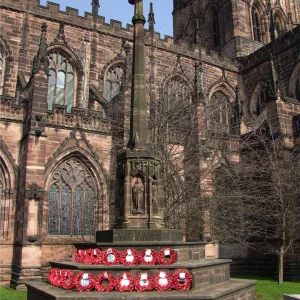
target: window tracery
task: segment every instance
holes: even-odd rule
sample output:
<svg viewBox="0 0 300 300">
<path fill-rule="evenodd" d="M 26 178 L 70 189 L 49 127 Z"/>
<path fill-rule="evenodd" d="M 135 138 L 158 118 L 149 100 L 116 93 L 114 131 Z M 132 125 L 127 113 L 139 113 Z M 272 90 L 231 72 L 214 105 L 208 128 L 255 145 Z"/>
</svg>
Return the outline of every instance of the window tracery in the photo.
<svg viewBox="0 0 300 300">
<path fill-rule="evenodd" d="M 258 116 L 263 112 L 266 107 L 267 100 L 266 93 L 266 88 L 262 88 L 258 95 L 258 96 L 256 104 L 256 108 L 255 115 Z"/>
<path fill-rule="evenodd" d="M 252 23 L 253 37 L 254 41 L 262 43 L 261 27 L 260 14 L 258 9 L 256 5 L 254 5 L 253 7 L 252 5 L 252 10 L 251 14 L 252 18 Z"/>
<path fill-rule="evenodd" d="M 96 186 L 91 174 L 84 164 L 76 158 L 71 158 L 62 165 L 54 174 L 52 178 L 52 183 L 49 192 L 48 235 L 69 235 L 73 236 L 86 235 L 94 235 L 94 208 L 96 197 Z"/>
<path fill-rule="evenodd" d="M 122 66 L 118 65 L 108 70 L 104 86 L 104 97 L 108 102 L 110 101 L 121 92 L 121 89 L 124 83 L 124 78 L 125 74 L 124 69 Z"/>
<path fill-rule="evenodd" d="M 54 104 L 65 105 L 67 108 L 67 112 L 71 112 L 72 107 L 74 103 L 75 80 L 74 79 L 75 73 L 73 68 L 69 60 L 60 53 L 54 52 L 49 55 L 50 63 L 49 75 L 48 84 L 48 95 L 47 99 L 48 105 L 48 109 L 52 110 Z"/>
<path fill-rule="evenodd" d="M 163 114 L 163 122 L 166 122 L 166 134 L 170 142 L 179 143 L 183 143 L 185 135 L 187 134 L 191 122 L 190 115 L 190 110 L 191 94 L 189 90 L 188 83 L 182 78 L 178 76 L 174 76 L 168 80 L 164 88 L 164 96 L 160 103 L 159 111 Z"/>
<path fill-rule="evenodd" d="M 232 117 L 231 104 L 228 96 L 226 95 L 221 91 L 217 91 L 211 96 L 209 106 L 209 128 L 215 132 L 229 133 L 230 132 L 231 118 Z"/>
</svg>

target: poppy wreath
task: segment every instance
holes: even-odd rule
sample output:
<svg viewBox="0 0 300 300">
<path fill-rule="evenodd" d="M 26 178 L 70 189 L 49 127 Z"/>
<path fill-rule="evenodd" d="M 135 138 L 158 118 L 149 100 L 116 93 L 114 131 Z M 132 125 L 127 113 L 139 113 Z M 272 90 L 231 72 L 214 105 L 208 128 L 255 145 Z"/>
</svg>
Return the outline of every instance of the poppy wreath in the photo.
<svg viewBox="0 0 300 300">
<path fill-rule="evenodd" d="M 60 280 L 60 286 L 63 288 L 67 290 L 73 290 L 74 286 L 74 275 L 72 271 L 68 270 L 62 270 Z"/>
<path fill-rule="evenodd" d="M 157 264 L 162 265 L 170 265 L 176 262 L 177 260 L 177 255 L 176 251 L 173 250 L 169 248 L 164 248 L 160 250 L 157 255 Z M 165 259 L 168 258 L 170 259 Z"/>
<path fill-rule="evenodd" d="M 134 290 L 134 279 L 129 273 L 123 272 L 116 277 L 115 282 L 115 290 L 119 292 L 130 292 Z"/>
<path fill-rule="evenodd" d="M 155 265 L 157 260 L 157 254 L 155 250 L 153 249 L 144 249 L 140 254 L 140 263 L 144 265 Z"/>
<path fill-rule="evenodd" d="M 78 263 L 83 263 L 85 259 L 87 252 L 86 248 L 85 250 L 83 249 L 75 249 L 74 261 Z"/>
<path fill-rule="evenodd" d="M 180 269 L 175 271 L 172 277 L 173 281 L 173 288 L 180 291 L 185 290 L 190 290 L 192 285 L 192 277 L 188 270 L 184 269 Z"/>
<path fill-rule="evenodd" d="M 111 248 L 109 248 L 103 252 L 103 263 L 106 265 L 115 265 L 120 264 L 120 252 L 118 250 Z"/>
<path fill-rule="evenodd" d="M 83 263 L 88 264 L 93 264 L 93 249 L 87 249 L 83 250 L 84 252 L 84 254 Z"/>
<path fill-rule="evenodd" d="M 98 265 L 103 263 L 103 255 L 101 251 L 99 250 L 101 249 L 96 248 L 94 249 L 90 249 L 92 250 L 91 252 L 92 262 L 93 264 L 97 264 Z"/>
<path fill-rule="evenodd" d="M 87 292 L 91 291 L 94 288 L 95 284 L 95 280 L 92 274 L 80 272 L 81 273 L 78 273 L 74 279 L 74 281 L 75 289 L 80 292 Z"/>
<path fill-rule="evenodd" d="M 138 265 L 140 261 L 140 254 L 134 249 L 125 249 L 121 254 L 120 258 L 120 262 L 125 266 L 131 266 Z"/>
<path fill-rule="evenodd" d="M 60 286 L 60 282 L 61 270 L 57 268 L 53 268 L 49 271 L 48 278 L 48 279 L 51 285 L 58 286 Z"/>
<path fill-rule="evenodd" d="M 154 289 L 160 292 L 163 291 L 170 291 L 172 288 L 172 277 L 169 273 L 168 271 L 161 271 L 154 275 Z"/>
<path fill-rule="evenodd" d="M 113 275 L 109 273 L 105 272 L 104 272 L 100 274 L 99 274 L 96 279 L 95 282 L 95 289 L 99 292 L 110 292 L 114 289 L 115 283 L 115 281 Z M 103 281 L 107 281 L 108 283 L 106 286 L 102 285 Z"/>
<path fill-rule="evenodd" d="M 154 287 L 154 280 L 152 276 L 150 274 L 146 273 L 141 273 L 135 278 L 134 283 L 136 291 L 142 292 L 147 291 L 152 291 Z"/>
</svg>

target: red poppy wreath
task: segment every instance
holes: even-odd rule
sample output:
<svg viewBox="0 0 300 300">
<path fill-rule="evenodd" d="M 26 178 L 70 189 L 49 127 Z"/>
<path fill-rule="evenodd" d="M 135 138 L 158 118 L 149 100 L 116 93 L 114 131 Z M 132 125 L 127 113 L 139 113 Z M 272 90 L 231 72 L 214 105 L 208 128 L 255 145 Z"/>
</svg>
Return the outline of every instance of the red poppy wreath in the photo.
<svg viewBox="0 0 300 300">
<path fill-rule="evenodd" d="M 84 259 L 84 250 L 80 249 L 75 249 L 74 254 L 74 262 L 78 263 L 82 263 Z"/>
<path fill-rule="evenodd" d="M 120 264 L 120 254 L 118 250 L 111 248 L 109 248 L 103 252 L 103 263 L 106 265 L 115 265 Z"/>
<path fill-rule="evenodd" d="M 136 277 L 134 281 L 135 289 L 140 292 L 148 291 L 152 291 L 154 287 L 154 280 L 152 276 L 150 274 L 146 273 L 141 273 Z"/>
<path fill-rule="evenodd" d="M 188 270 L 184 269 L 180 269 L 175 271 L 172 277 L 173 281 L 173 287 L 174 289 L 182 291 L 183 290 L 190 290 L 192 285 L 192 277 Z"/>
<path fill-rule="evenodd" d="M 93 264 L 93 249 L 87 249 L 83 250 L 84 252 L 84 254 L 83 263 L 88 264 Z"/>
<path fill-rule="evenodd" d="M 162 265 L 170 265 L 176 262 L 177 260 L 177 255 L 176 251 L 173 250 L 169 248 L 162 248 L 157 255 L 157 264 Z"/>
<path fill-rule="evenodd" d="M 52 268 L 49 272 L 48 275 L 48 279 L 51 285 L 58 286 L 60 286 L 60 273 L 61 275 L 60 269 L 56 268 Z"/>
<path fill-rule="evenodd" d="M 96 248 L 94 249 L 92 249 L 90 254 L 92 258 L 92 263 L 98 265 L 103 263 L 103 255 L 101 251 L 99 250 L 101 249 Z"/>
<path fill-rule="evenodd" d="M 140 254 L 134 249 L 126 249 L 121 253 L 120 262 L 125 266 L 131 266 L 138 265 L 140 260 Z"/>
<path fill-rule="evenodd" d="M 75 289 L 80 292 L 88 292 L 92 290 L 94 288 L 95 284 L 95 280 L 92 274 L 80 272 L 80 273 L 77 274 L 74 280 Z"/>
<path fill-rule="evenodd" d="M 154 286 L 155 290 L 160 291 L 170 291 L 172 288 L 172 277 L 169 273 L 168 271 L 161 271 L 155 275 L 154 278 Z"/>
<path fill-rule="evenodd" d="M 172 277 L 173 277 L 173 288 L 178 291 L 187 291 L 191 289 L 193 280 L 191 275 L 188 270 L 182 269 L 178 269 L 180 270 L 175 271 Z"/>
<path fill-rule="evenodd" d="M 60 286 L 65 289 L 68 290 L 73 290 L 74 286 L 74 275 L 72 271 L 68 270 L 62 270 L 61 275 L 60 282 Z"/>
<path fill-rule="evenodd" d="M 100 274 L 99 274 L 96 279 L 95 282 L 95 289 L 99 292 L 110 292 L 114 289 L 115 283 L 115 281 L 113 275 L 109 273 L 105 272 L 104 272 Z M 105 281 L 107 282 L 107 285 L 103 285 L 104 280 Z"/>
<path fill-rule="evenodd" d="M 155 265 L 157 260 L 157 253 L 152 249 L 144 249 L 140 254 L 140 263 L 146 265 Z"/>
<path fill-rule="evenodd" d="M 121 292 L 130 292 L 134 290 L 134 278 L 128 273 L 124 272 L 120 274 L 119 274 L 115 280 L 115 290 Z"/>
</svg>

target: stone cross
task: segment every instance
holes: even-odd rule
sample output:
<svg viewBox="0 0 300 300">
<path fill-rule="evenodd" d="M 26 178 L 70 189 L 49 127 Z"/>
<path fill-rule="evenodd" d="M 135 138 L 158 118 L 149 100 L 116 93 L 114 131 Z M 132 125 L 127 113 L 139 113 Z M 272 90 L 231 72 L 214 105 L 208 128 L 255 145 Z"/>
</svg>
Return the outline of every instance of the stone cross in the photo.
<svg viewBox="0 0 300 300">
<path fill-rule="evenodd" d="M 133 60 L 132 92 L 131 99 L 131 109 L 130 132 L 130 137 L 128 145 L 128 148 L 142 150 L 149 149 L 148 138 L 148 129 L 147 110 L 146 91 L 145 68 L 145 57 L 144 34 L 144 25 L 146 21 L 143 12 L 143 0 L 129 0 L 129 4 L 135 5 L 134 15 L 132 21 L 134 25 L 134 37 Z"/>
</svg>

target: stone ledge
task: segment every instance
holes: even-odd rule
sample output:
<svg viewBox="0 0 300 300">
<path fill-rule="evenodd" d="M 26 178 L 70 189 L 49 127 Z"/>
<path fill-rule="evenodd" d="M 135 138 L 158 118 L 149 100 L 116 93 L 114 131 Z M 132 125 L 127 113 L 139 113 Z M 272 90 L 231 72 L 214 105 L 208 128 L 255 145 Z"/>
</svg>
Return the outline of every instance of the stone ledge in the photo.
<svg viewBox="0 0 300 300">
<path fill-rule="evenodd" d="M 232 280 L 224 284 L 220 284 L 212 291 L 211 287 L 200 291 L 189 291 L 177 292 L 179 291 L 164 292 L 160 293 L 155 291 L 151 292 L 141 293 L 137 292 L 125 293 L 114 292 L 106 293 L 91 292 L 87 293 L 85 292 L 81 293 L 73 291 L 69 291 L 58 288 L 46 283 L 31 283 L 27 284 L 28 292 L 28 299 L 31 300 L 95 300 L 160 300 L 183 300 L 187 299 L 202 300 L 220 300 L 226 298 L 226 300 L 250 300 L 254 298 L 254 291 L 253 287 L 255 283 L 254 281 L 238 280 Z"/>
<path fill-rule="evenodd" d="M 129 266 L 117 265 L 109 266 L 101 265 L 97 265 L 81 264 L 73 262 L 66 261 L 59 262 L 55 262 L 49 261 L 51 267 L 74 270 L 101 270 L 105 271 L 110 270 L 143 270 L 148 269 L 146 270 L 153 269 L 181 269 L 179 268 L 192 269 L 203 268 L 229 264 L 232 262 L 228 259 L 216 259 L 214 260 L 205 260 L 197 262 L 187 263 L 177 263 L 170 265 L 152 265 L 154 266 L 148 265 Z"/>
</svg>

